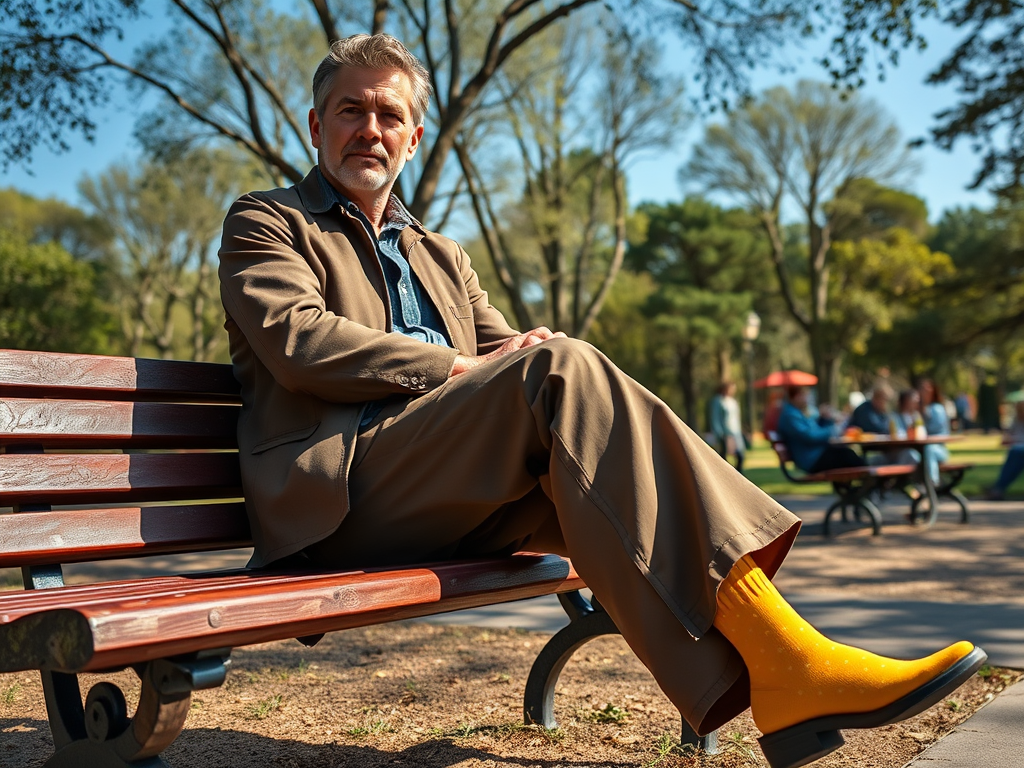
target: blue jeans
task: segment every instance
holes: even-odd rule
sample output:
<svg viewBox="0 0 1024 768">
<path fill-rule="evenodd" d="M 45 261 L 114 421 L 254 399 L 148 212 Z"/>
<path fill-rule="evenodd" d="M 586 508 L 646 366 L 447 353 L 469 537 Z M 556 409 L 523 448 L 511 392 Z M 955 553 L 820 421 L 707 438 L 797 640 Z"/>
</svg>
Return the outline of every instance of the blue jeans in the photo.
<svg viewBox="0 0 1024 768">
<path fill-rule="evenodd" d="M 947 446 L 940 444 L 924 445 L 924 458 L 927 471 L 932 480 L 933 484 L 938 484 L 939 480 L 939 465 L 943 462 L 949 460 L 949 452 Z"/>
<path fill-rule="evenodd" d="M 998 478 L 992 489 L 1005 492 L 1010 485 L 1017 479 L 1024 470 L 1024 445 L 1015 445 L 1010 447 Z"/>
</svg>

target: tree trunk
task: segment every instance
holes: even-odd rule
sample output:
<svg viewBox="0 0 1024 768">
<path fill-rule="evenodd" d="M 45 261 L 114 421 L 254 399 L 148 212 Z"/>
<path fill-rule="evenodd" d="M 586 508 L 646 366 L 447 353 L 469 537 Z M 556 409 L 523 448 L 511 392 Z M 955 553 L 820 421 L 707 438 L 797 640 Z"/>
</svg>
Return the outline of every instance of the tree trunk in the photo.
<svg viewBox="0 0 1024 768">
<path fill-rule="evenodd" d="M 697 402 L 694 372 L 694 352 L 693 345 L 687 341 L 677 344 L 678 375 L 683 401 L 683 419 L 694 431 L 699 431 L 697 411 Z"/>
</svg>

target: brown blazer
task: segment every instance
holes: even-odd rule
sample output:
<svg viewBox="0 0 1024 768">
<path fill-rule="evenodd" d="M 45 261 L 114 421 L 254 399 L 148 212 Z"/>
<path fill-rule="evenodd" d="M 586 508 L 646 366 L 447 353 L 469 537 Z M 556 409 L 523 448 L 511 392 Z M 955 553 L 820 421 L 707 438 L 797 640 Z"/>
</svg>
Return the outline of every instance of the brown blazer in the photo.
<svg viewBox="0 0 1024 768">
<path fill-rule="evenodd" d="M 341 207 L 324 202 L 314 168 L 297 186 L 245 195 L 232 205 L 224 224 L 219 273 L 234 372 L 241 385 L 243 403 L 238 429 L 242 479 L 255 547 L 251 565 L 263 565 L 296 552 L 334 532 L 348 511 L 347 478 L 363 405 L 397 393 L 412 396 L 431 391 L 446 381 L 457 353 L 484 354 L 515 333 L 481 289 L 466 252 L 453 241 L 414 225 L 403 230 L 399 245 L 441 315 L 456 351 L 392 333 L 389 301 L 381 265 L 361 223 Z"/>
</svg>

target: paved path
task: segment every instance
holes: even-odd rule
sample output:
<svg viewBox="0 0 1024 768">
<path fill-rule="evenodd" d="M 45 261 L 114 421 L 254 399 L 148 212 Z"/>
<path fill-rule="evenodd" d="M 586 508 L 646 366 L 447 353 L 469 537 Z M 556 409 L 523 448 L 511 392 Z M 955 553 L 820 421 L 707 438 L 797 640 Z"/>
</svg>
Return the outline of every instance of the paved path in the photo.
<svg viewBox="0 0 1024 768">
<path fill-rule="evenodd" d="M 905 768 L 1013 768 L 1024 765 L 1024 683 L 1019 683 L 1004 692 L 949 734 L 927 749 L 908 764 Z"/>
</svg>

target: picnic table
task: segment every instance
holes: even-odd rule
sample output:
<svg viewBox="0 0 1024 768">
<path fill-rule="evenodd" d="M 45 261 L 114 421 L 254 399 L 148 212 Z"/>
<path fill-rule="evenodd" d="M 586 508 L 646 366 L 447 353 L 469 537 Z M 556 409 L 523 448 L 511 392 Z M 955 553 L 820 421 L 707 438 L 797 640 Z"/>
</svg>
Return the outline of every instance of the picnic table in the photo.
<svg viewBox="0 0 1024 768">
<path fill-rule="evenodd" d="M 961 511 L 961 522 L 967 523 L 969 515 L 968 501 L 957 488 L 967 470 L 972 468 L 973 464 L 948 462 L 940 464 L 940 473 L 947 475 L 947 480 L 937 485 L 924 467 L 924 448 L 929 445 L 945 444 L 962 439 L 960 435 L 938 435 L 895 437 L 871 433 L 863 433 L 859 435 L 845 435 L 834 438 L 829 442 L 839 445 L 857 445 L 865 455 L 868 451 L 887 452 L 896 452 L 909 449 L 916 450 L 921 456 L 915 478 L 923 484 L 924 494 L 922 498 L 912 500 L 910 515 L 911 523 L 917 523 L 920 505 L 926 498 L 929 506 L 923 521 L 926 526 L 932 525 L 937 518 L 939 496 L 948 496 L 959 504 Z"/>
</svg>

